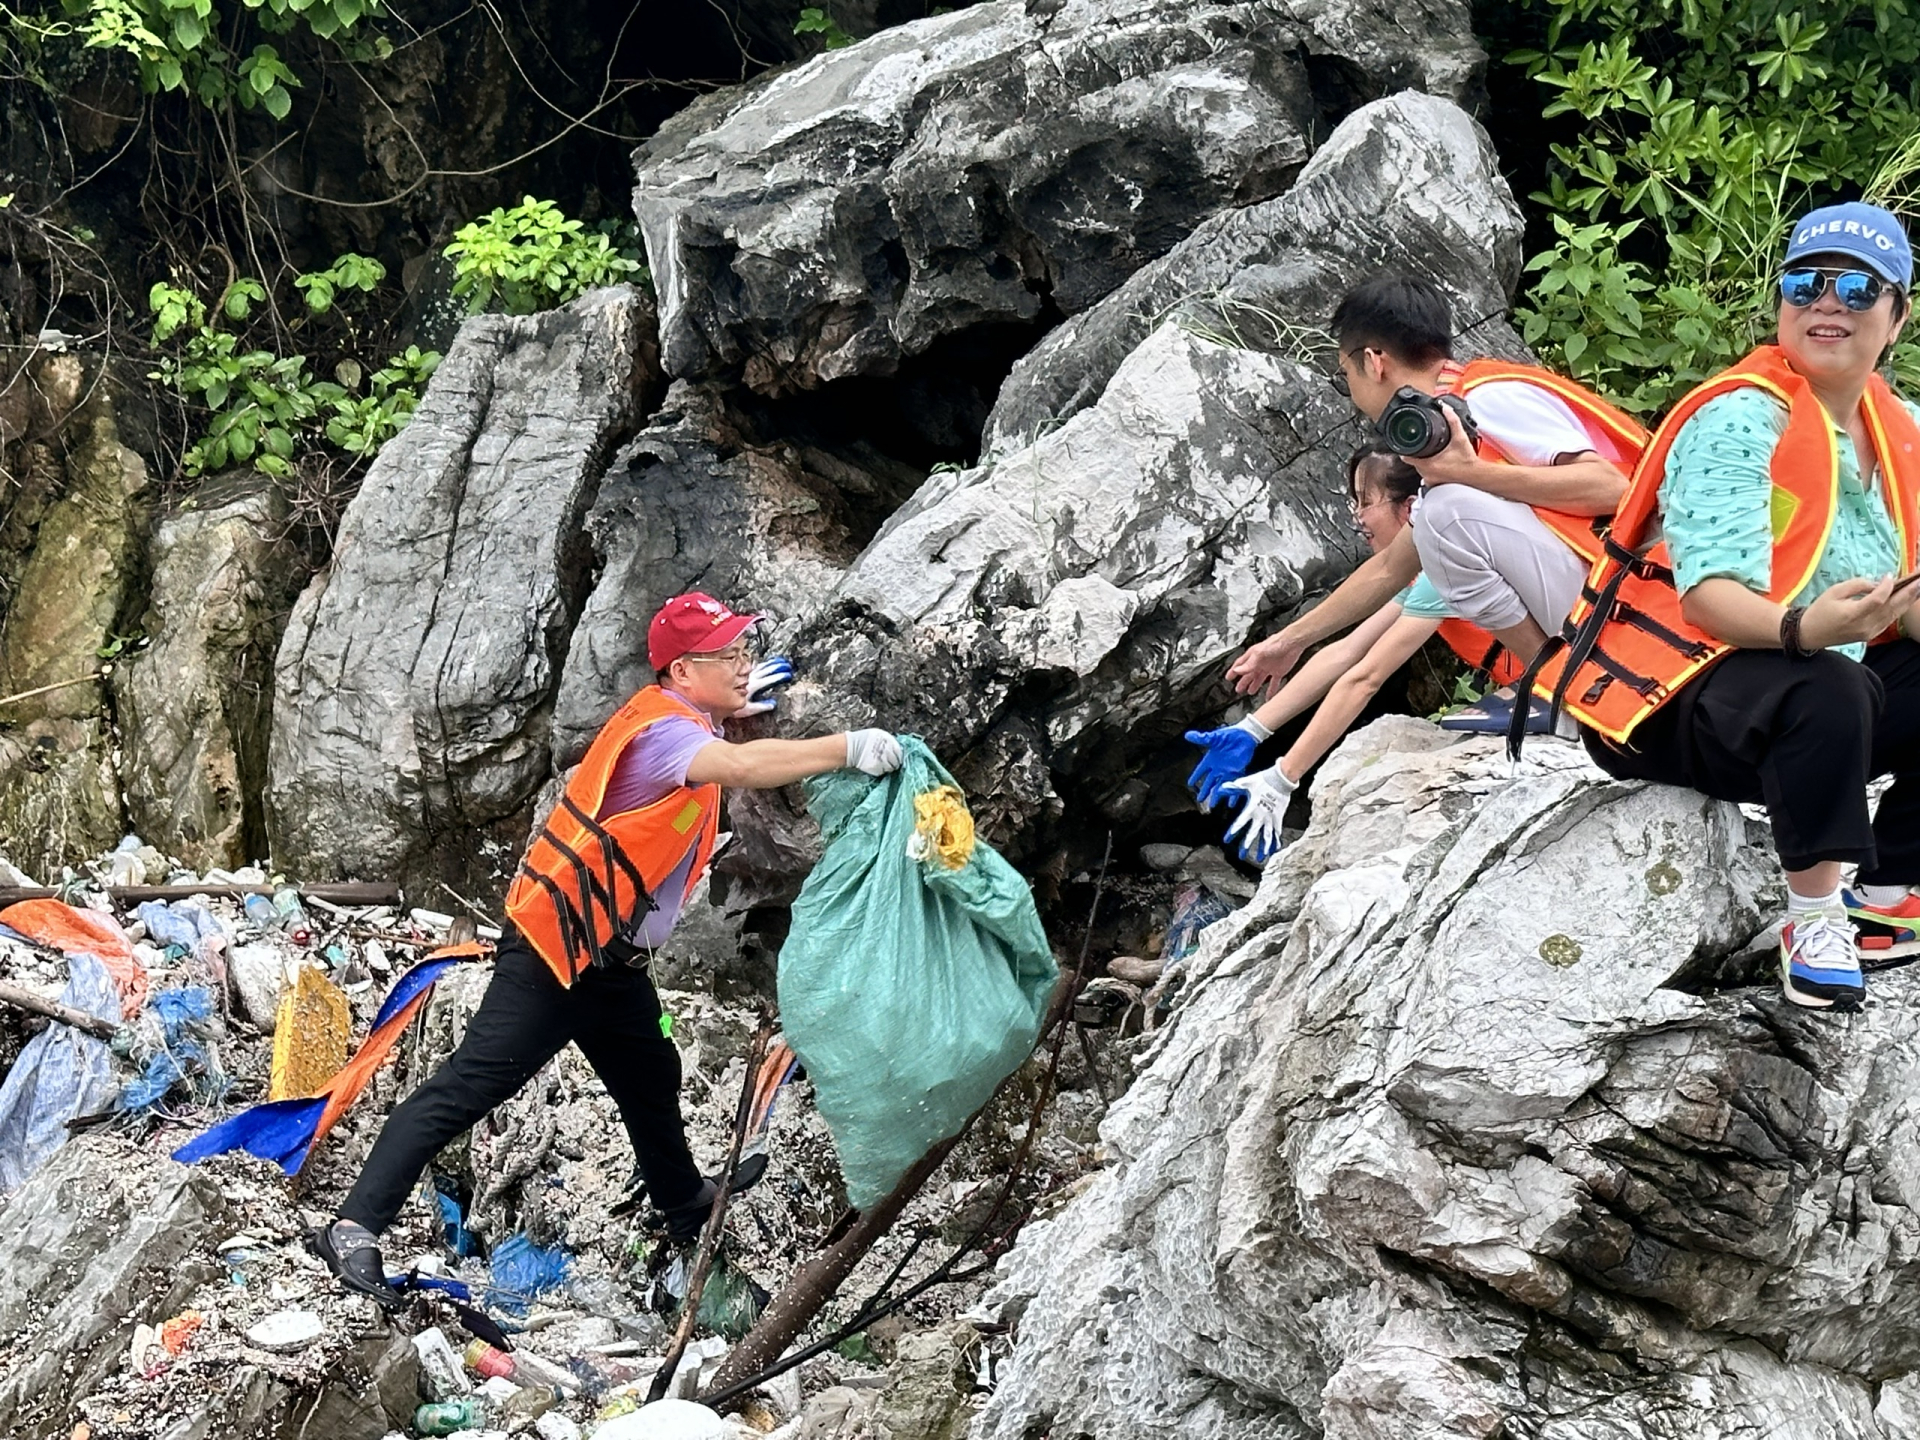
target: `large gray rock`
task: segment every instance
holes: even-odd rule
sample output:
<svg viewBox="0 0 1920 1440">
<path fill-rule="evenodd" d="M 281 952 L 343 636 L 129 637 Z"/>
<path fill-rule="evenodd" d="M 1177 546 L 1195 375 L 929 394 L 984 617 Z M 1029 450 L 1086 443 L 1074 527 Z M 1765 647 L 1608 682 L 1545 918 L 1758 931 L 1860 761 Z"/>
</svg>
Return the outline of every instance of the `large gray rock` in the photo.
<svg viewBox="0 0 1920 1440">
<path fill-rule="evenodd" d="M 624 285 L 593 292 L 563 309 L 525 317 L 482 316 L 465 324 L 407 428 L 384 448 L 343 518 L 332 564 L 299 598 L 278 655 L 269 764 L 269 823 L 275 861 L 308 877 L 466 875 L 468 862 L 491 879 L 473 831 L 497 824 L 498 860 L 509 863 L 523 836 L 523 808 L 550 772 L 549 725 L 557 679 L 589 576 L 579 531 L 610 455 L 637 423 L 653 381 L 651 303 Z"/>
<path fill-rule="evenodd" d="M 1522 222 L 1486 134 L 1460 108 L 1429 95 L 1406 91 L 1364 106 L 1335 131 L 1284 196 L 1225 211 L 1205 221 L 1168 255 L 1141 270 L 1100 303 L 1066 321 L 1018 361 L 999 392 L 983 443 L 983 454 L 1010 453 L 1095 401 L 1126 356 L 1165 315 L 1179 311 L 1205 327 L 1268 348 L 1285 348 L 1323 331 L 1336 302 L 1354 283 L 1380 268 L 1399 267 L 1432 277 L 1451 295 L 1459 328 L 1511 358 L 1527 358 L 1514 341 L 1498 342 L 1508 299 L 1520 277 Z"/>
<path fill-rule="evenodd" d="M 663 362 L 673 377 L 742 377 L 755 391 L 776 395 L 855 375 L 891 373 L 900 362 L 971 326 L 1032 323 L 1085 309 L 1223 205 L 1246 204 L 1283 192 L 1332 125 L 1361 102 L 1410 85 L 1462 100 L 1477 90 L 1484 57 L 1471 35 L 1467 6 L 1440 0 L 1413 7 L 1370 0 L 1072 0 L 1047 23 L 1030 19 L 1021 0 L 993 0 L 915 22 L 688 106 L 638 149 L 635 203 L 661 299 Z"/>
<path fill-rule="evenodd" d="M 0 841 L 13 861 L 42 876 L 110 847 L 124 830 L 106 685 L 92 679 L 139 584 L 150 481 L 150 467 L 121 434 L 122 391 L 102 365 L 78 356 L 41 354 L 0 389 L 0 465 L 10 455 L 21 463 L 21 482 L 0 525 L 0 695 L 40 692 L 0 710 Z"/>
<path fill-rule="evenodd" d="M 974 796 L 991 835 L 1017 850 L 1076 793 L 1114 824 L 1134 824 L 1177 802 L 1189 753 L 1166 759 L 1185 724 L 1220 713 L 1226 700 L 1216 686 L 1224 662 L 1285 612 L 1344 577 L 1358 553 L 1344 514 L 1343 459 L 1361 438 L 1357 413 L 1326 381 L 1327 355 L 1300 337 L 1250 336 L 1209 317 L 1162 306 L 1089 405 L 972 471 L 934 476 L 884 528 L 801 639 L 793 714 L 823 726 L 876 723 L 924 734 Z M 1410 248 L 1380 257 L 1437 272 L 1487 314 L 1497 312 L 1515 270 L 1489 259 L 1513 248 L 1519 222 L 1483 137 L 1461 110 L 1411 94 L 1366 107 L 1342 124 L 1315 163 L 1316 187 L 1350 186 L 1389 208 L 1371 219 L 1388 236 L 1404 212 Z M 1423 253 L 1424 177 L 1446 192 L 1463 194 L 1455 247 Z M 1290 276 L 1286 302 L 1299 310 L 1325 303 L 1314 273 Z M 1397 189 L 1368 190 L 1385 154 L 1405 176 Z M 1240 213 L 1250 229 L 1280 218 L 1273 206 Z"/>
<path fill-rule="evenodd" d="M 171 1317 L 214 1269 L 209 1257 L 227 1219 L 220 1189 L 211 1174 L 167 1161 L 147 1162 L 122 1143 L 83 1137 L 68 1144 L 0 1208 L 0 1336 L 11 1337 L 0 1355 L 0 1432 L 20 1440 L 69 1435 L 73 1404 L 122 1362 L 133 1323 Z"/>
<path fill-rule="evenodd" d="M 1907 970 L 1874 977 L 1874 1004 L 1854 1018 L 1795 1010 L 1765 971 L 1732 962 L 1780 899 L 1764 827 L 1694 793 L 1608 781 L 1572 746 L 1536 741 L 1514 768 L 1491 740 L 1450 744 L 1432 726 L 1385 720 L 1349 739 L 1321 773 L 1308 835 L 1269 867 L 1254 902 L 1206 934 L 1174 1022 L 1101 1130 L 1115 1163 L 1057 1217 L 1025 1231 L 988 1300 L 1019 1327 L 1015 1353 L 974 1432 L 977 1440 L 1082 1432 L 1118 1440 L 1527 1436 L 1545 1440 L 1722 1440 L 1759 1435 L 1892 1439 L 1912 1390 L 1881 1385 L 1920 1370 L 1920 1172 L 1910 1094 L 1920 1059 L 1920 978 Z M 1757 984 L 1725 990 L 1702 983 L 1711 974 Z"/>
<path fill-rule="evenodd" d="M 112 682 L 123 751 L 121 778 L 131 827 L 145 839 L 196 868 L 235 867 L 265 856 L 264 787 L 273 659 L 285 614 L 304 572 L 283 540 L 286 507 L 273 485 L 250 474 L 233 483 L 201 488 L 193 504 L 162 519 L 148 552 L 152 569 L 148 608 L 138 627 L 151 643 L 118 669 Z"/>
</svg>

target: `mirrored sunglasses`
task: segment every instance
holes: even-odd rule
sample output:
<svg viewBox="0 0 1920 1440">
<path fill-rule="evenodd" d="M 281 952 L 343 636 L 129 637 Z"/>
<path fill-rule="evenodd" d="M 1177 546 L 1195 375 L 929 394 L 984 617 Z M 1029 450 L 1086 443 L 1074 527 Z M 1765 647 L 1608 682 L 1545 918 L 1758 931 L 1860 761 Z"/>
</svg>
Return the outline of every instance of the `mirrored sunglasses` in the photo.
<svg viewBox="0 0 1920 1440">
<path fill-rule="evenodd" d="M 1798 308 L 1805 308 L 1816 302 L 1826 291 L 1830 282 L 1837 298 L 1849 311 L 1862 312 L 1873 307 L 1885 287 L 1885 282 L 1877 275 L 1858 270 L 1830 271 L 1812 268 L 1787 270 L 1780 278 L 1780 293 L 1785 302 Z"/>
</svg>

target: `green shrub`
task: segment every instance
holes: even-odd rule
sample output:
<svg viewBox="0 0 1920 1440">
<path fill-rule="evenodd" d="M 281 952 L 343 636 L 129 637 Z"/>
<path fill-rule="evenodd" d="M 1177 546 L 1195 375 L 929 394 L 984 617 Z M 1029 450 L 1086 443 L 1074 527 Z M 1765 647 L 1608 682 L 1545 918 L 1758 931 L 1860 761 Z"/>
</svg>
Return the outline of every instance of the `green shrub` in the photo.
<svg viewBox="0 0 1920 1440">
<path fill-rule="evenodd" d="M 582 221 L 567 218 L 554 202 L 527 197 L 513 209 L 499 208 L 459 229 L 443 253 L 454 262 L 453 298 L 465 303 L 469 314 L 498 311 L 513 315 L 528 314 L 562 305 L 595 287 L 616 282 L 644 271 L 639 260 L 615 243 L 607 229 L 588 230 Z"/>
<path fill-rule="evenodd" d="M 1510 55 L 1549 94 L 1542 118 L 1560 127 L 1545 187 L 1529 197 L 1551 216 L 1555 243 L 1528 261 L 1532 282 L 1517 316 L 1523 336 L 1550 363 L 1645 415 L 1658 413 L 1682 392 L 1771 335 L 1777 306 L 1772 287 L 1788 221 L 1811 205 L 1859 195 L 1911 210 L 1911 177 L 1920 166 L 1920 34 L 1903 0 L 1856 5 L 1814 0 L 1789 8 L 1775 0 L 1530 0 L 1528 11 L 1544 22 L 1543 45 Z M 1894 365 L 1908 379 L 1920 379 L 1920 349 L 1903 344 Z"/>
<path fill-rule="evenodd" d="M 412 346 L 367 377 L 358 361 L 344 359 L 334 367 L 335 380 L 316 379 L 305 355 L 282 356 L 244 343 L 244 327 L 268 295 L 263 283 L 244 276 L 230 283 L 211 307 L 190 290 L 165 282 L 154 284 L 148 298 L 154 322 L 149 340 L 162 357 L 150 377 L 165 382 L 207 413 L 205 423 L 181 458 L 189 476 L 247 463 L 273 476 L 288 476 L 301 448 L 322 439 L 356 457 L 369 457 L 406 423 L 441 356 Z M 371 291 L 386 276 L 383 265 L 366 257 L 345 254 L 325 271 L 296 276 L 293 283 L 313 315 L 329 311 L 342 291 Z"/>
</svg>

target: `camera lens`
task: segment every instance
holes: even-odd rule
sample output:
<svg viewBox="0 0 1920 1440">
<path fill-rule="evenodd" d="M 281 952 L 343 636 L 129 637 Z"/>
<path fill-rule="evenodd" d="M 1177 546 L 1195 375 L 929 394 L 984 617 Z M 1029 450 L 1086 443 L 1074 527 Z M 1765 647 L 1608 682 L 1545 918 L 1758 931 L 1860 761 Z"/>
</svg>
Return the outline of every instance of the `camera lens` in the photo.
<svg viewBox="0 0 1920 1440">
<path fill-rule="evenodd" d="M 1397 454 L 1419 458 L 1435 454 L 1444 448 L 1450 436 L 1443 416 L 1420 405 L 1393 406 L 1383 418 L 1381 428 L 1388 447 Z"/>
</svg>

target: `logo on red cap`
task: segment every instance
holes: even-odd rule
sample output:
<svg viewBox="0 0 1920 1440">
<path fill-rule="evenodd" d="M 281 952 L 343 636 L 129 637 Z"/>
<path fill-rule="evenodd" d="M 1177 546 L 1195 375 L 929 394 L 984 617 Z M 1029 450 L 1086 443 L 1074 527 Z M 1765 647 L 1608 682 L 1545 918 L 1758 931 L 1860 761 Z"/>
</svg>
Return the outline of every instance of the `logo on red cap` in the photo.
<svg viewBox="0 0 1920 1440">
<path fill-rule="evenodd" d="M 664 671 L 673 661 L 691 653 L 700 653 L 724 649 L 763 617 L 757 614 L 738 614 L 711 596 L 698 592 L 690 592 L 669 599 L 651 619 L 648 634 L 649 662 L 656 671 Z"/>
</svg>

